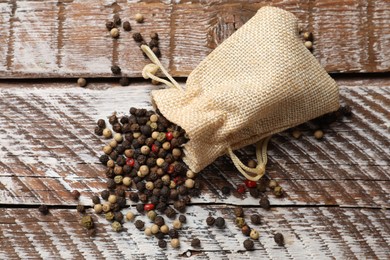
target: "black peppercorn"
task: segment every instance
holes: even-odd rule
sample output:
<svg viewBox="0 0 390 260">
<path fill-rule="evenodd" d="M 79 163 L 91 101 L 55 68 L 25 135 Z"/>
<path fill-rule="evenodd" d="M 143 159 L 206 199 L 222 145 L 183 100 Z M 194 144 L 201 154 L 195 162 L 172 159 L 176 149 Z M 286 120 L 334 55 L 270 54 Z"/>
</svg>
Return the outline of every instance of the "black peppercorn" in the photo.
<svg viewBox="0 0 390 260">
<path fill-rule="evenodd" d="M 110 21 L 107 21 L 106 23 L 106 27 L 108 31 L 111 31 L 111 28 L 112 30 L 115 26 L 114 22 Z"/>
<path fill-rule="evenodd" d="M 135 41 L 138 42 L 142 42 L 143 40 L 143 38 L 141 34 L 139 33 L 134 33 L 132 36 Z"/>
<path fill-rule="evenodd" d="M 249 191 L 250 195 L 254 198 L 258 198 L 260 195 L 260 193 L 258 189 L 256 188 L 250 188 Z"/>
<path fill-rule="evenodd" d="M 166 248 L 167 246 L 167 242 L 165 240 L 161 239 L 158 241 L 158 246 L 161 248 Z"/>
<path fill-rule="evenodd" d="M 168 206 L 164 212 L 167 217 L 172 219 L 176 217 L 177 212 L 171 207 Z"/>
<path fill-rule="evenodd" d="M 99 157 L 99 161 L 104 165 L 106 166 L 108 161 L 110 160 L 108 159 L 110 159 L 108 155 L 104 154 Z"/>
<path fill-rule="evenodd" d="M 128 116 L 123 116 L 122 118 L 121 116 L 120 123 L 122 124 L 126 124 L 130 121 L 129 120 Z"/>
<path fill-rule="evenodd" d="M 93 204 L 100 204 L 101 202 L 99 197 L 95 195 L 93 197 L 92 195 L 92 200 Z"/>
<path fill-rule="evenodd" d="M 157 232 L 155 235 L 156 238 L 160 240 L 164 238 L 165 236 L 165 234 L 161 232 Z"/>
<path fill-rule="evenodd" d="M 115 148 L 115 152 L 116 150 L 118 154 L 123 154 L 126 149 L 123 145 L 119 145 Z"/>
<path fill-rule="evenodd" d="M 119 84 L 122 86 L 128 86 L 130 83 L 130 79 L 127 77 L 121 77 L 119 81 Z"/>
<path fill-rule="evenodd" d="M 158 40 L 152 39 L 149 43 L 149 47 L 152 48 L 160 46 L 159 45 L 159 41 Z"/>
<path fill-rule="evenodd" d="M 118 157 L 118 152 L 116 151 L 112 151 L 109 156 L 112 160 L 116 161 L 116 160 Z"/>
<path fill-rule="evenodd" d="M 134 224 L 135 226 L 138 230 L 142 230 L 144 228 L 144 224 L 146 224 L 141 220 L 136 220 Z"/>
<path fill-rule="evenodd" d="M 117 203 L 118 205 L 121 209 L 125 207 L 126 205 L 126 199 L 123 197 L 117 197 Z"/>
<path fill-rule="evenodd" d="M 110 116 L 109 119 L 109 123 L 112 125 L 116 123 L 118 123 L 118 119 L 116 115 L 114 114 Z"/>
<path fill-rule="evenodd" d="M 254 214 L 250 217 L 252 224 L 258 225 L 261 224 L 261 219 L 260 215 L 256 214 Z"/>
<path fill-rule="evenodd" d="M 142 203 L 147 203 L 148 201 L 149 200 L 147 195 L 143 193 L 139 193 L 139 198 Z"/>
<path fill-rule="evenodd" d="M 80 195 L 80 192 L 77 190 L 73 190 L 71 193 L 71 194 L 74 200 L 75 198 L 75 200 L 79 199 Z"/>
<path fill-rule="evenodd" d="M 117 133 L 121 133 L 122 131 L 122 127 L 120 123 L 115 123 L 115 125 L 114 123 L 112 127 L 113 131 L 115 131 Z"/>
<path fill-rule="evenodd" d="M 84 213 L 85 211 L 85 206 L 80 204 L 78 204 L 76 208 L 79 213 Z"/>
<path fill-rule="evenodd" d="M 136 209 L 139 213 L 143 213 L 144 211 L 144 205 L 142 204 L 138 204 L 136 205 Z"/>
<path fill-rule="evenodd" d="M 179 195 L 177 190 L 171 190 L 170 195 L 170 199 L 173 200 L 177 200 Z"/>
<path fill-rule="evenodd" d="M 165 221 L 163 217 L 161 216 L 156 216 L 154 220 L 154 224 L 158 225 L 160 227 L 164 225 L 165 223 Z"/>
<path fill-rule="evenodd" d="M 223 228 L 225 225 L 225 220 L 221 217 L 217 217 L 215 220 L 215 225 L 219 228 Z"/>
<path fill-rule="evenodd" d="M 340 112 L 341 112 L 343 116 L 347 117 L 351 117 L 352 115 L 352 109 L 349 105 L 345 105 L 345 106 L 340 107 Z"/>
<path fill-rule="evenodd" d="M 150 120 L 146 117 L 138 117 L 137 119 L 137 123 L 140 125 L 146 125 L 146 123 Z"/>
<path fill-rule="evenodd" d="M 114 216 L 115 221 L 122 222 L 122 221 L 124 217 L 122 213 L 120 212 L 116 212 L 115 211 Z"/>
<path fill-rule="evenodd" d="M 103 128 L 101 128 L 97 126 L 96 126 L 94 130 L 94 133 L 99 136 L 102 136 L 103 134 Z"/>
<path fill-rule="evenodd" d="M 143 192 L 145 189 L 145 183 L 143 182 L 138 182 L 136 185 L 136 187 L 139 192 Z"/>
<path fill-rule="evenodd" d="M 284 244 L 284 238 L 282 234 L 280 233 L 276 233 L 274 236 L 274 240 L 279 246 L 283 246 Z"/>
<path fill-rule="evenodd" d="M 126 159 L 122 156 L 118 156 L 118 158 L 116 160 L 116 164 L 119 166 L 124 166 L 126 163 Z"/>
<path fill-rule="evenodd" d="M 119 66 L 115 65 L 111 67 L 111 70 L 113 74 L 117 75 L 121 73 L 121 68 Z"/>
<path fill-rule="evenodd" d="M 177 200 L 179 201 L 175 201 L 174 204 L 174 208 L 178 210 L 180 212 L 184 212 L 186 207 L 186 203 L 182 200 Z"/>
<path fill-rule="evenodd" d="M 121 210 L 121 208 L 119 204 L 117 203 L 113 203 L 110 205 L 110 209 L 115 212 L 117 212 Z"/>
<path fill-rule="evenodd" d="M 209 226 L 213 226 L 215 222 L 215 218 L 211 216 L 209 216 L 206 220 L 207 225 Z"/>
<path fill-rule="evenodd" d="M 178 238 L 179 236 L 178 231 L 175 229 L 170 229 L 168 233 L 168 234 L 171 239 Z"/>
<path fill-rule="evenodd" d="M 244 216 L 244 212 L 242 207 L 238 207 L 234 208 L 234 215 L 237 217 L 242 217 Z"/>
<path fill-rule="evenodd" d="M 131 26 L 129 21 L 125 21 L 123 24 L 123 29 L 126 31 L 131 31 Z"/>
<path fill-rule="evenodd" d="M 119 15 L 120 14 L 114 14 L 113 19 L 113 20 L 116 25 L 120 25 L 121 23 L 121 19 Z"/>
<path fill-rule="evenodd" d="M 122 197 L 123 199 L 126 195 L 126 191 L 124 187 L 118 187 L 120 188 L 116 189 L 115 193 L 117 197 Z"/>
<path fill-rule="evenodd" d="M 167 204 L 163 202 L 159 202 L 156 206 L 156 210 L 157 210 L 162 213 L 166 211 L 165 210 L 167 209 Z"/>
<path fill-rule="evenodd" d="M 154 187 L 157 188 L 161 189 L 163 186 L 164 185 L 162 180 L 160 179 L 156 179 L 158 180 L 154 181 Z"/>
<path fill-rule="evenodd" d="M 231 191 L 231 190 L 228 186 L 224 186 L 223 188 L 222 186 L 221 192 L 222 190 L 222 194 L 227 195 L 229 195 Z"/>
<path fill-rule="evenodd" d="M 250 239 L 246 239 L 243 243 L 245 249 L 249 251 L 252 251 L 254 248 L 254 242 Z"/>
<path fill-rule="evenodd" d="M 154 40 L 159 40 L 159 37 L 157 33 L 155 32 L 153 33 L 151 33 L 150 38 Z"/>
<path fill-rule="evenodd" d="M 102 198 L 102 199 L 107 200 L 110 194 L 111 193 L 107 190 L 103 190 L 100 194 Z"/>
<path fill-rule="evenodd" d="M 108 179 L 107 182 L 107 187 L 110 191 L 111 190 L 116 188 L 116 184 L 114 180 L 112 179 Z"/>
<path fill-rule="evenodd" d="M 137 108 L 133 107 L 132 106 L 129 110 L 129 111 L 131 115 L 135 115 L 135 113 L 137 110 Z"/>
<path fill-rule="evenodd" d="M 156 205 L 159 203 L 159 197 L 158 196 L 154 196 L 154 195 L 150 197 L 150 203 Z"/>
<path fill-rule="evenodd" d="M 182 223 L 186 223 L 186 219 L 187 220 L 185 215 L 181 215 L 183 214 L 179 215 L 179 221 Z"/>
<path fill-rule="evenodd" d="M 160 49 L 157 47 L 153 47 L 152 50 L 154 54 L 158 57 L 162 56 L 161 55 Z"/>
<path fill-rule="evenodd" d="M 133 192 L 132 191 L 129 195 L 129 199 L 134 202 L 138 202 L 139 201 L 139 197 L 137 193 Z"/>
<path fill-rule="evenodd" d="M 106 126 L 105 120 L 103 119 L 99 119 L 97 122 L 97 126 L 100 128 L 104 129 Z"/>
<path fill-rule="evenodd" d="M 261 198 L 259 202 L 260 206 L 263 208 L 268 210 L 269 208 L 270 210 L 270 203 L 267 197 L 265 196 Z"/>
</svg>

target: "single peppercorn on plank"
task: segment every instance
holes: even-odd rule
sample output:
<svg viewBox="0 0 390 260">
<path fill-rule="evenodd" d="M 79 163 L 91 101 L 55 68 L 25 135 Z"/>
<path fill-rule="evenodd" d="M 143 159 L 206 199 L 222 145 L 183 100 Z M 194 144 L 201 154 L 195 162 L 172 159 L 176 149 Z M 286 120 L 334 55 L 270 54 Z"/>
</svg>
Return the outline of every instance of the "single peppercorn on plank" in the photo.
<svg viewBox="0 0 390 260">
<path fill-rule="evenodd" d="M 244 209 L 247 215 L 262 214 L 262 225 L 251 225 L 260 232 L 259 242 L 254 240 L 254 252 L 246 252 L 242 244 L 245 238 L 231 220 L 234 207 L 228 206 L 201 205 L 188 208 L 188 217 L 189 221 L 186 225 L 186 229 L 192 232 L 179 232 L 180 248 L 176 249 L 169 246 L 167 250 L 158 249 L 158 239 L 145 237 L 143 231 L 136 230 L 133 222 L 124 221 L 123 225 L 131 234 L 124 232 L 120 233 L 114 232 L 105 219 L 98 216 L 92 215 L 95 225 L 96 235 L 88 236 L 88 231 L 79 223 L 80 215 L 73 209 L 52 209 L 49 215 L 43 216 L 34 209 L 11 209 L 1 208 L 0 233 L 0 254 L 4 259 L 25 258 L 40 258 L 44 256 L 55 256 L 59 258 L 103 258 L 108 255 L 113 258 L 130 259 L 145 259 L 164 258 L 173 259 L 190 249 L 193 238 L 199 238 L 201 246 L 196 248 L 197 256 L 205 259 L 242 258 L 252 259 L 287 258 L 316 258 L 331 257 L 336 259 L 357 258 L 373 258 L 386 259 L 389 251 L 388 238 L 390 234 L 387 223 L 389 218 L 384 210 L 376 209 L 327 207 L 283 208 L 278 208 L 271 212 L 256 208 Z M 222 229 L 215 227 L 209 227 L 203 222 L 209 212 L 213 212 L 226 219 L 226 227 Z M 284 239 L 285 246 L 278 246 L 273 239 L 275 233 L 281 233 Z M 170 243 L 169 238 L 164 239 Z"/>
<path fill-rule="evenodd" d="M 374 5 L 362 5 L 356 0 L 347 5 L 341 0 L 332 1 L 324 0 L 309 4 L 305 1 L 257 1 L 244 4 L 236 1 L 223 1 L 219 3 L 210 0 L 204 1 L 200 4 L 175 3 L 174 7 L 164 2 L 157 2 L 117 3 L 115 7 L 102 0 L 64 1 L 20 1 L 6 0 L 0 2 L 0 18 L 3 34 L 0 40 L 0 77 L 19 78 L 73 77 L 80 74 L 86 77 L 111 77 L 110 68 L 113 63 L 119 63 L 129 77 L 140 77 L 142 69 L 147 62 L 131 37 L 132 32 L 140 32 L 146 36 L 154 31 L 158 32 L 160 40 L 161 57 L 163 64 L 170 64 L 169 71 L 175 76 L 186 76 L 219 44 L 226 39 L 255 14 L 258 9 L 265 5 L 275 5 L 290 11 L 297 15 L 304 29 L 310 29 L 314 35 L 314 54 L 328 72 L 389 72 L 390 45 L 387 37 L 390 32 L 389 6 L 387 0 L 376 0 Z M 125 31 L 121 25 L 117 25 L 120 32 L 119 38 L 112 38 L 106 28 L 106 23 L 113 20 L 113 13 L 118 13 L 123 21 L 131 21 L 131 31 Z M 137 23 L 134 16 L 138 13 L 142 14 L 145 22 Z"/>
</svg>

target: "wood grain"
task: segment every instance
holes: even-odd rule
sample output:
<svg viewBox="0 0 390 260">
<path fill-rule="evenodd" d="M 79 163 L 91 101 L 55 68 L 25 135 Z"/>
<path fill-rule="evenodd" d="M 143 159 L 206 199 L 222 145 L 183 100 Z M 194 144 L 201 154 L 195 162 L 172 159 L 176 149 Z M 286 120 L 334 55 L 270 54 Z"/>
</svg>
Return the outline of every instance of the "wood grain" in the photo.
<svg viewBox="0 0 390 260">
<path fill-rule="evenodd" d="M 125 222 L 124 227 L 126 231 L 119 233 L 112 231 L 109 222 L 105 220 L 103 216 L 93 215 L 97 232 L 94 237 L 87 236 L 87 232 L 79 223 L 81 216 L 73 209 L 51 209 L 49 215 L 43 216 L 35 209 L 0 209 L 1 218 L 0 223 L 0 237 L 2 244 L 0 248 L 0 258 L 5 259 L 34 258 L 50 258 L 73 259 L 88 258 L 101 259 L 109 257 L 113 259 L 176 259 L 181 256 L 188 257 L 192 259 L 243 259 L 276 258 L 291 259 L 314 258 L 334 258 L 338 259 L 355 258 L 385 259 L 389 258 L 390 230 L 388 225 L 389 215 L 386 211 L 374 209 L 308 208 L 278 208 L 268 211 L 254 207 L 245 209 L 246 219 L 250 224 L 249 215 L 256 213 L 262 215 L 262 223 L 258 225 L 250 225 L 261 233 L 259 241 L 255 241 L 255 250 L 251 252 L 244 249 L 242 243 L 246 238 L 234 224 L 233 208 L 229 206 L 190 206 L 186 213 L 188 222 L 179 232 L 181 244 L 180 249 L 174 249 L 169 246 L 164 251 L 158 248 L 156 238 L 147 238 L 142 231 L 136 230 L 132 222 Z M 205 220 L 209 213 L 215 216 L 223 216 L 226 220 L 226 228 L 207 227 Z M 274 242 L 273 236 L 277 231 L 285 236 L 286 245 L 281 247 Z M 201 239 L 201 248 L 191 248 L 190 243 L 193 236 Z M 144 216 L 137 216 L 136 219 L 144 220 L 147 226 L 151 225 L 149 220 Z M 168 218 L 166 223 L 172 223 Z M 129 209 L 123 212 L 134 211 Z"/>
<path fill-rule="evenodd" d="M 58 83 L 51 85 L 47 83 L 28 84 L 29 88 L 21 87 L 26 85 L 22 83 L 3 83 L 0 89 L 1 109 L 0 120 L 0 185 L 0 204 L 14 204 L 37 205 L 44 203 L 51 205 L 76 205 L 70 194 L 73 189 L 79 189 L 82 193 L 81 201 L 87 205 L 91 204 L 90 197 L 105 188 L 104 169 L 97 160 L 105 141 L 93 133 L 95 122 L 100 118 L 105 118 L 115 111 L 119 113 L 128 113 L 129 107 L 150 107 L 149 91 L 158 87 L 144 82 L 138 82 L 126 87 L 116 87 L 111 83 L 91 83 L 85 90 L 68 83 Z M 339 80 L 342 103 L 349 104 L 353 109 L 353 117 L 334 124 L 328 129 L 324 140 L 318 141 L 313 138 L 310 125 L 306 125 L 301 128 L 304 136 L 297 140 L 292 138 L 289 132 L 280 133 L 272 138 L 269 150 L 268 176 L 278 181 L 286 191 L 286 196 L 282 199 L 276 198 L 268 191 L 272 206 L 299 206 L 327 205 L 347 207 L 388 208 L 390 199 L 390 155 L 389 112 L 390 106 L 389 81 L 385 78 L 376 80 Z M 194 199 L 195 203 L 206 204 L 212 202 L 234 204 L 258 205 L 258 199 L 236 193 L 227 197 L 221 193 L 221 188 L 226 185 L 234 189 L 244 181 L 234 169 L 229 157 L 222 157 L 202 172 L 203 192 L 200 198 Z M 244 160 L 254 158 L 254 149 L 249 147 L 236 153 Z"/>
<path fill-rule="evenodd" d="M 0 22 L 2 29 L 0 40 L 0 77 L 6 78 L 95 77 L 111 77 L 110 66 L 116 63 L 122 67 L 123 74 L 132 77 L 140 77 L 142 68 L 147 63 L 131 36 L 133 32 L 141 32 L 147 42 L 151 32 L 158 32 L 161 39 L 162 62 L 174 76 L 186 76 L 217 46 L 254 15 L 260 7 L 268 5 L 278 6 L 294 13 L 300 20 L 302 29 L 313 31 L 315 39 L 314 44 L 314 54 L 328 72 L 388 72 L 390 67 L 390 42 L 389 38 L 390 8 L 386 0 L 372 1 L 338 1 L 330 0 L 304 1 L 288 0 L 252 1 L 153 1 L 136 2 L 98 0 L 70 1 L 26 1 L 8 0 L 0 2 Z M 133 28 L 132 32 L 121 32 L 121 37 L 117 40 L 112 39 L 105 28 L 105 21 L 112 19 L 113 14 L 120 14 L 123 20 L 130 20 Z M 132 18 L 137 11 L 145 15 L 145 23 L 137 24 Z"/>
</svg>

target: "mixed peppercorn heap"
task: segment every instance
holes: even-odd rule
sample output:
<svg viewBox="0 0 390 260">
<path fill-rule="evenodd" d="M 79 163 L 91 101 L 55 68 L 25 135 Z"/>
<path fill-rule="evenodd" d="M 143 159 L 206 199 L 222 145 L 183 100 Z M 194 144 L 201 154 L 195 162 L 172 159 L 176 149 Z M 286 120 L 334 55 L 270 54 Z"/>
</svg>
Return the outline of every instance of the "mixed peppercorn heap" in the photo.
<svg viewBox="0 0 390 260">
<path fill-rule="evenodd" d="M 124 217 L 120 210 L 126 207 L 126 197 L 136 204 L 136 210 L 140 213 L 144 214 L 155 223 L 152 227 L 144 227 L 145 223 L 141 220 L 134 221 L 136 228 L 141 230 L 145 229 L 145 235 L 154 235 L 161 240 L 167 234 L 173 239 L 177 238 L 177 232 L 170 232 L 163 217 L 156 213 L 165 214 L 168 218 L 175 219 L 177 212 L 183 212 L 193 196 L 198 196 L 200 192 L 199 182 L 195 179 L 196 174 L 187 168 L 182 161 L 183 154 L 181 146 L 189 140 L 184 130 L 170 122 L 163 116 L 157 112 L 144 109 L 130 108 L 130 115 L 119 118 L 114 113 L 108 120 L 112 130 L 106 125 L 105 120 L 99 119 L 94 133 L 110 140 L 107 145 L 103 147 L 104 154 L 99 157 L 100 162 L 107 167 L 105 174 L 108 179 L 107 184 L 107 189 L 102 191 L 99 196 L 92 197 L 95 213 L 104 213 L 107 220 L 111 221 L 113 230 L 120 231 Z M 177 220 L 173 221 L 173 230 L 180 229 L 185 220 L 185 216 L 181 215 Z M 134 213 L 128 212 L 125 219 L 134 220 Z M 167 245 L 160 241 L 158 245 Z M 102 203 L 101 199 L 106 201 Z M 176 242 L 172 243 L 177 246 Z"/>
</svg>

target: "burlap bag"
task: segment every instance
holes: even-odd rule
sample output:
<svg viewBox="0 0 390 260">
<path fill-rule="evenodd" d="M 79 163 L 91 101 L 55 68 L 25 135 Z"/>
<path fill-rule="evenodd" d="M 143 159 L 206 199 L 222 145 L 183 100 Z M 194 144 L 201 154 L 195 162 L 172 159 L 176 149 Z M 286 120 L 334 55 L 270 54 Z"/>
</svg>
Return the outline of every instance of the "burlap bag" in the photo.
<svg viewBox="0 0 390 260">
<path fill-rule="evenodd" d="M 302 123 L 326 113 L 337 110 L 339 106 L 339 96 L 337 84 L 325 71 L 299 38 L 298 29 L 298 19 L 291 13 L 275 7 L 264 7 L 252 18 L 206 57 L 189 76 L 184 91 L 168 74 L 157 59 L 146 46 L 141 47 L 155 64 L 144 67 L 144 77 L 162 81 L 172 88 L 152 91 L 152 102 L 167 119 L 184 128 L 190 139 L 184 146 L 184 161 L 194 172 L 199 172 L 221 155 L 229 154 L 237 168 L 249 179 L 258 180 L 264 173 L 266 158 L 266 145 L 271 135 Z M 253 169 L 247 167 L 239 161 L 232 151 L 257 142 L 258 167 Z M 171 82 L 162 80 L 154 75 L 159 67 Z"/>
</svg>

